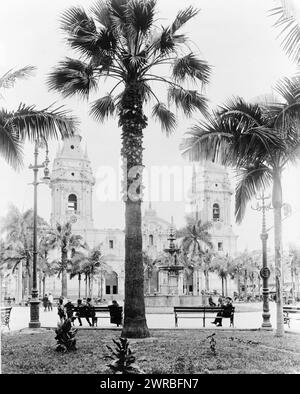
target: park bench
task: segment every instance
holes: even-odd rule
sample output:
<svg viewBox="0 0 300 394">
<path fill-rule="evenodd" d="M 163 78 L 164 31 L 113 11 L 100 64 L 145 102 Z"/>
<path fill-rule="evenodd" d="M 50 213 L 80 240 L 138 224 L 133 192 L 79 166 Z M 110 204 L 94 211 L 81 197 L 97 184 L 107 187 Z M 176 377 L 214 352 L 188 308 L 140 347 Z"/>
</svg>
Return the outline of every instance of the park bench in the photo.
<svg viewBox="0 0 300 394">
<path fill-rule="evenodd" d="M 94 306 L 95 315 L 94 320 L 96 326 L 97 326 L 98 320 L 98 318 L 110 318 L 110 311 L 108 306 Z M 75 317 L 76 312 L 78 312 L 79 308 L 76 306 L 73 308 L 72 309 Z M 122 314 L 123 310 L 122 306 L 119 306 L 118 308 L 121 314 Z M 80 316 L 84 318 L 86 316 Z M 89 315 L 88 317 L 90 317 Z"/>
<path fill-rule="evenodd" d="M 176 306 L 175 308 L 174 306 L 175 320 L 175 327 L 178 327 L 178 318 L 202 318 L 203 320 L 203 327 L 205 327 L 205 319 L 210 318 L 215 318 L 217 313 L 222 311 L 222 308 L 220 307 L 202 306 L 198 307 L 190 306 L 186 307 L 180 306 Z M 230 326 L 234 326 L 234 311 L 235 310 L 234 306 L 230 317 L 222 317 L 222 319 L 230 318 Z"/>
<path fill-rule="evenodd" d="M 296 320 L 300 320 L 300 306 L 284 306 L 283 309 L 284 320 L 284 324 L 287 324 L 289 328 L 290 326 L 290 320 L 292 319 Z"/>
<path fill-rule="evenodd" d="M 10 316 L 12 308 L 13 307 L 1 307 L 1 326 L 7 326 L 9 330 L 10 329 L 9 324 L 10 320 Z"/>
</svg>

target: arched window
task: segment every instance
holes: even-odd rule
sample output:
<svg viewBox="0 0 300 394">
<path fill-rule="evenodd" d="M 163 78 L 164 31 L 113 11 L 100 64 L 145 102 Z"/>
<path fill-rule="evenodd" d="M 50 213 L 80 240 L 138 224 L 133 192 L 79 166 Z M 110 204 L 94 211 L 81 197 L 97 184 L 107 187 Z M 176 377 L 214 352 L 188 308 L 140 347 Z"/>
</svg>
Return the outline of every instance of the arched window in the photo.
<svg viewBox="0 0 300 394">
<path fill-rule="evenodd" d="M 75 194 L 70 194 L 68 198 L 68 210 L 74 212 L 78 211 L 77 210 L 77 198 Z"/>
<path fill-rule="evenodd" d="M 153 234 L 149 235 L 149 245 L 152 246 L 153 246 L 154 240 L 153 239 L 153 235 L 151 235 Z"/>
<path fill-rule="evenodd" d="M 220 219 L 220 209 L 219 204 L 215 203 L 214 205 L 213 203 L 213 221 L 219 221 Z"/>
</svg>

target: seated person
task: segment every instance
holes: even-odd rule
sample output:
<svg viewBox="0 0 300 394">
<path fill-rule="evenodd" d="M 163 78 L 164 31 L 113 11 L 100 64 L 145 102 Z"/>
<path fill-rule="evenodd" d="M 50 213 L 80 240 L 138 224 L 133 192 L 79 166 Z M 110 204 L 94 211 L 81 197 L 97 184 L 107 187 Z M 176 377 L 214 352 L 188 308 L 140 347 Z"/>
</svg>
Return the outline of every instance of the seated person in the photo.
<svg viewBox="0 0 300 394">
<path fill-rule="evenodd" d="M 86 305 L 82 304 L 82 300 L 80 299 L 78 299 L 77 302 L 77 309 L 76 316 L 78 319 L 80 327 L 81 325 L 82 327 L 82 322 L 81 318 L 84 317 L 86 318 L 89 324 L 90 325 L 91 325 L 87 316 L 87 314 Z"/>
<path fill-rule="evenodd" d="M 67 302 L 64 306 L 66 313 L 68 319 L 71 319 L 73 316 L 73 310 L 74 306 L 69 298 Z"/>
<path fill-rule="evenodd" d="M 213 299 L 211 295 L 208 299 L 209 305 L 210 306 L 216 306 L 216 305 L 213 301 Z"/>
<path fill-rule="evenodd" d="M 222 325 L 222 317 L 230 317 L 232 313 L 233 309 L 232 300 L 230 297 L 226 297 L 225 302 L 226 303 L 221 306 L 222 310 L 221 311 L 217 313 L 217 317 L 216 317 L 215 321 L 214 321 L 210 323 L 217 325 L 215 326 L 221 327 Z"/>
<path fill-rule="evenodd" d="M 108 306 L 110 313 L 110 322 L 113 324 L 117 324 L 117 326 L 118 328 L 121 323 L 122 325 L 122 311 L 119 305 L 116 300 L 113 300 L 111 305 Z"/>
<path fill-rule="evenodd" d="M 96 322 L 96 326 L 97 324 L 97 320 L 96 315 L 95 308 L 91 301 L 91 298 L 87 298 L 86 307 L 86 319 L 88 322 L 90 326 L 94 326 Z M 89 320 L 90 317 L 92 320 L 92 324 Z"/>
</svg>

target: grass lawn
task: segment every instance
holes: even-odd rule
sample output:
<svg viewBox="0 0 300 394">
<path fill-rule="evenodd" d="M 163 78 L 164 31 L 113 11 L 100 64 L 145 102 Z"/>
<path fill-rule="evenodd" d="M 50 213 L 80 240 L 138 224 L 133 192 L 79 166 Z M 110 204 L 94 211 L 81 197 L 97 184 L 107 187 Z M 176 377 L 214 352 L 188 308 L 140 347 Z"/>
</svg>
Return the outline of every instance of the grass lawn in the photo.
<svg viewBox="0 0 300 394">
<path fill-rule="evenodd" d="M 135 353 L 137 365 L 147 374 L 162 373 L 220 373 L 224 374 L 233 373 L 300 373 L 300 335 L 294 334 L 285 334 L 285 338 L 276 338 L 272 332 L 251 331 L 183 330 L 151 330 L 151 339 L 141 340 L 129 339 L 130 347 Z M 63 354 L 55 351 L 56 344 L 54 331 L 49 330 L 43 333 L 27 334 L 14 332 L 2 335 L 2 374 L 15 373 L 21 374 L 38 373 L 72 374 L 79 373 L 110 373 L 106 365 L 111 361 L 105 357 L 110 354 L 105 345 L 113 346 L 112 339 L 117 339 L 122 330 L 79 330 L 77 334 L 77 351 Z M 216 347 L 216 354 L 214 355 L 210 347 L 208 336 L 215 331 Z"/>
</svg>

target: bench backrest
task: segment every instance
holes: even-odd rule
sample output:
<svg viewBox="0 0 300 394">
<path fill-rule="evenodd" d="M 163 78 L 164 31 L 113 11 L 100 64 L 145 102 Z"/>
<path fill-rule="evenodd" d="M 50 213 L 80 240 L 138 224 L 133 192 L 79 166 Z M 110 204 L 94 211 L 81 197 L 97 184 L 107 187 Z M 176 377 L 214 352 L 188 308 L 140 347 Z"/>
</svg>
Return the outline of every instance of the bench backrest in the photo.
<svg viewBox="0 0 300 394">
<path fill-rule="evenodd" d="M 220 307 L 200 306 L 202 307 L 183 307 L 179 306 L 181 307 L 174 307 L 174 311 L 175 313 L 186 312 L 202 312 L 200 313 L 206 312 L 210 313 L 211 312 L 218 312 L 222 311 L 222 308 Z M 232 309 L 232 312 L 234 312 L 235 308 L 234 306 Z"/>
<path fill-rule="evenodd" d="M 300 313 L 300 307 L 285 307 L 284 305 L 283 310 L 285 312 L 296 313 Z"/>
<path fill-rule="evenodd" d="M 109 307 L 107 306 L 94 306 L 95 313 L 96 312 L 109 312 Z M 124 307 L 120 306 L 119 305 L 118 310 L 122 312 Z M 79 307 L 75 306 L 74 305 L 73 310 L 77 311 Z"/>
</svg>

